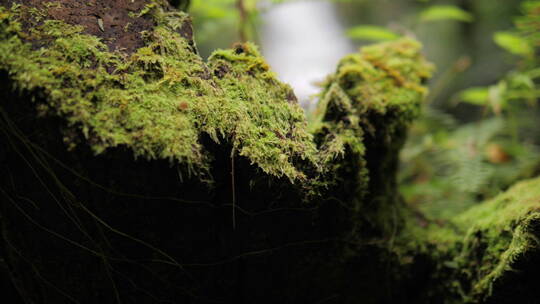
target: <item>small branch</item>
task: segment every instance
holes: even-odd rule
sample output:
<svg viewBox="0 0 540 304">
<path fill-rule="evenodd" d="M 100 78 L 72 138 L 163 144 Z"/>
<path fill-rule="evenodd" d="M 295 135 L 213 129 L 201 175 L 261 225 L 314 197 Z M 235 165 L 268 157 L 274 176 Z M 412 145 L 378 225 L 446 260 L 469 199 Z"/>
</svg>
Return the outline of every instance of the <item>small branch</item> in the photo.
<svg viewBox="0 0 540 304">
<path fill-rule="evenodd" d="M 236 5 L 237 8 L 239 12 L 239 29 L 238 27 L 239 33 L 239 37 L 241 42 L 246 42 L 247 40 L 247 25 L 248 13 L 245 7 L 245 5 L 244 0 L 237 0 Z"/>
</svg>

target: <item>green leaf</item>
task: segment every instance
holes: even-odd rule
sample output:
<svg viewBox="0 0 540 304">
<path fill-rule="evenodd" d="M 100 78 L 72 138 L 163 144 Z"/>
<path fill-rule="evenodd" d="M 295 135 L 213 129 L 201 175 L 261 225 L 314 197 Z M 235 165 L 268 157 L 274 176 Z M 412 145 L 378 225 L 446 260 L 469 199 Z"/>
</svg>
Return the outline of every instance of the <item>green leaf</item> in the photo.
<svg viewBox="0 0 540 304">
<path fill-rule="evenodd" d="M 496 32 L 493 38 L 496 44 L 507 51 L 513 54 L 523 56 L 527 56 L 532 55 L 534 51 L 532 47 L 527 40 L 513 33 L 509 32 Z"/>
<path fill-rule="evenodd" d="M 368 25 L 360 25 L 362 26 L 357 26 L 350 28 L 347 32 L 347 36 L 354 39 L 377 41 L 393 40 L 398 38 L 401 36 L 383 27 Z"/>
<path fill-rule="evenodd" d="M 519 89 L 534 90 L 535 88 L 535 84 L 533 79 L 528 75 L 524 73 L 516 72 L 513 73 L 509 75 L 509 79 L 510 87 L 513 89 Z"/>
<path fill-rule="evenodd" d="M 485 87 L 474 87 L 465 90 L 460 93 L 460 100 L 467 103 L 477 105 L 483 106 L 484 105 L 488 102 L 489 98 L 489 89 Z"/>
<path fill-rule="evenodd" d="M 490 107 L 496 115 L 500 114 L 502 110 L 506 109 L 508 104 L 507 95 L 508 88 L 507 84 L 505 80 L 501 80 L 495 85 L 489 86 L 489 98 L 488 96 Z"/>
<path fill-rule="evenodd" d="M 467 89 L 461 92 L 459 96 L 460 101 L 471 104 L 481 106 L 488 106 L 495 114 L 499 115 L 502 111 L 506 109 L 508 105 L 508 100 L 507 96 L 508 88 L 507 82 L 501 79 L 497 84 L 486 87 L 475 87 Z"/>
<path fill-rule="evenodd" d="M 426 22 L 433 21 L 448 20 L 452 20 L 464 22 L 470 22 L 474 20 L 473 16 L 468 12 L 456 6 L 448 5 L 435 5 L 428 8 L 421 12 L 419 17 L 421 21 Z"/>
</svg>

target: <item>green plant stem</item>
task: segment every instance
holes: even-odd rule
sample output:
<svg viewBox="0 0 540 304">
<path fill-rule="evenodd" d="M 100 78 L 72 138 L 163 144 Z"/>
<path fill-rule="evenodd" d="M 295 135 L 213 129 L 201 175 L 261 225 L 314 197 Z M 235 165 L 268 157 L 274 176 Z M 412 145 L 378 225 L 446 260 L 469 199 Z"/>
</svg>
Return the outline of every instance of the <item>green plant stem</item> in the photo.
<svg viewBox="0 0 540 304">
<path fill-rule="evenodd" d="M 239 13 L 239 37 L 241 42 L 246 42 L 247 40 L 247 30 L 248 14 L 246 9 L 245 6 L 244 0 L 237 0 L 236 5 L 237 8 Z"/>
</svg>

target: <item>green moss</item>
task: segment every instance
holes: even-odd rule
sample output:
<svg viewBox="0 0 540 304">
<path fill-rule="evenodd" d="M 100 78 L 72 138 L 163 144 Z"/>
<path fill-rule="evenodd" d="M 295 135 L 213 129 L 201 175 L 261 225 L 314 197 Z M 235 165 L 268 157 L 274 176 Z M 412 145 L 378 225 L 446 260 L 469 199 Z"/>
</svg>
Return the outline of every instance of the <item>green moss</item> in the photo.
<svg viewBox="0 0 540 304">
<path fill-rule="evenodd" d="M 10 9 L 0 8 L 0 67 L 8 71 L 16 86 L 22 90 L 42 90 L 47 98 L 46 103 L 38 105 L 42 114 L 63 116 L 69 123 L 69 127 L 78 130 L 96 153 L 102 153 L 109 148 L 119 146 L 130 147 L 136 156 L 152 159 L 161 158 L 186 164 L 190 171 L 201 173 L 207 171 L 210 160 L 200 142 L 201 133 L 207 133 L 213 139 L 231 141 L 238 154 L 247 157 L 264 171 L 275 176 L 286 176 L 292 181 L 305 179 L 305 174 L 292 163 L 295 158 L 313 162 L 315 151 L 311 136 L 307 133 L 302 109 L 286 99 L 293 95 L 290 88 L 278 82 L 252 45 L 245 45 L 246 53 L 237 55 L 230 51 L 219 51 L 213 57 L 211 66 L 226 64 L 231 68 L 231 74 L 219 79 L 209 74 L 208 67 L 177 32 L 186 17 L 182 12 L 162 12 L 158 6 L 150 4 L 139 14 L 152 14 L 158 25 L 150 31 L 141 33 L 147 44 L 130 56 L 111 51 L 96 37 L 83 34 L 83 27 L 69 25 L 57 20 L 46 20 L 28 32 L 22 31 L 20 17 L 44 18 L 36 9 L 14 6 Z M 28 42 L 46 41 L 45 46 L 37 50 Z M 71 149 L 77 144 L 76 138 L 65 138 Z"/>
<path fill-rule="evenodd" d="M 361 193 L 369 183 L 366 159 L 368 144 L 386 147 L 384 162 L 394 161 L 404 135 L 402 131 L 419 112 L 426 90 L 421 83 L 431 75 L 432 67 L 420 54 L 420 44 L 410 39 L 403 39 L 362 49 L 359 53 L 347 56 L 339 64 L 336 72 L 327 79 L 315 117 L 308 127 L 303 111 L 296 102 L 290 87 L 278 81 L 253 44 L 241 44 L 230 50 L 217 50 L 206 64 L 178 31 L 187 17 L 183 13 L 162 11 L 159 5 L 151 4 L 132 16 L 150 15 L 158 25 L 142 34 L 146 44 L 131 55 L 111 51 L 99 38 L 83 33 L 84 28 L 49 19 L 44 11 L 15 5 L 10 8 L 0 7 L 0 69 L 7 71 L 17 89 L 31 91 L 46 98 L 35 102 L 39 114 L 63 117 L 73 132 L 64 132 L 67 148 L 75 149 L 82 141 L 99 154 L 117 146 L 129 147 L 137 157 L 168 160 L 185 165 L 189 171 L 203 176 L 210 169 L 211 157 L 201 143 L 201 137 L 207 136 L 216 142 L 229 142 L 233 153 L 246 158 L 267 174 L 288 179 L 311 189 L 340 185 L 349 192 L 354 186 L 352 220 L 369 222 L 382 231 L 389 247 L 405 265 L 419 255 L 430 256 L 437 266 L 434 275 L 441 288 L 450 288 L 456 297 L 469 301 L 490 296 L 495 283 L 513 269 L 514 263 L 539 246 L 537 226 L 540 220 L 540 179 L 520 183 L 509 191 L 442 224 L 423 218 L 398 203 L 392 186 L 393 172 L 387 172 L 389 187 L 382 187 L 380 191 L 392 204 L 380 204 L 380 197 L 372 197 L 371 210 L 363 214 Z M 34 20 L 35 27 L 23 30 L 23 20 Z M 382 162 L 375 167 L 387 168 Z M 397 233 L 398 224 L 404 227 Z"/>
<path fill-rule="evenodd" d="M 164 12 L 155 0 L 131 17 L 151 16 L 157 26 L 141 33 L 146 45 L 128 56 L 120 52 L 111 52 L 99 38 L 84 34 L 82 27 L 69 25 L 59 20 L 48 20 L 46 12 L 17 5 L 10 8 L 0 8 L 0 68 L 8 71 L 15 85 L 22 90 L 40 90 L 46 98 L 45 102 L 37 104 L 41 114 L 64 117 L 75 135 L 64 138 L 68 147 L 74 148 L 83 140 L 98 154 L 117 146 L 129 147 L 137 157 L 168 159 L 172 162 L 185 164 L 189 171 L 201 175 L 209 170 L 211 160 L 200 141 L 204 133 L 217 142 L 228 141 L 234 149 L 231 153 L 246 157 L 264 172 L 296 182 L 307 188 L 328 187 L 328 180 L 320 176 L 338 169 L 338 162 L 349 150 L 356 157 L 355 164 L 361 163 L 364 152 L 363 135 L 370 122 L 366 114 L 370 109 L 382 113 L 391 113 L 401 121 L 409 121 L 417 111 L 425 91 L 420 84 L 421 79 L 429 76 L 430 67 L 420 55 L 418 44 L 408 39 L 363 49 L 360 53 L 346 57 L 340 64 L 337 73 L 330 77 L 321 104 L 321 111 L 330 113 L 328 106 L 345 108 L 347 119 L 330 119 L 322 114 L 309 130 L 304 113 L 297 103 L 290 87 L 279 82 L 253 44 L 238 45 L 232 50 L 217 50 L 206 64 L 193 50 L 192 45 L 178 33 L 187 17 L 183 12 Z M 29 30 L 22 30 L 22 19 L 31 20 L 36 26 Z M 360 168 L 357 173 L 365 177 L 367 170 Z"/>
<path fill-rule="evenodd" d="M 427 66 L 419 54 L 419 45 L 409 40 L 364 49 L 361 54 L 351 55 L 343 60 L 336 74 L 332 76 L 322 105 L 327 105 L 329 99 L 340 102 L 340 106 L 348 109 L 348 119 L 325 124 L 331 131 L 318 150 L 308 129 L 303 111 L 298 105 L 290 87 L 278 81 L 253 44 L 239 45 L 233 49 L 215 51 L 207 64 L 194 52 L 188 42 L 177 33 L 187 16 L 180 12 L 164 12 L 153 1 L 133 17 L 150 14 L 157 25 L 151 30 L 142 32 L 146 45 L 129 56 L 108 50 L 107 46 L 95 36 L 83 34 L 83 27 L 69 25 L 57 20 L 47 20 L 45 12 L 18 5 L 0 10 L 0 67 L 8 72 L 19 90 L 43 90 L 46 102 L 38 105 L 42 115 L 56 115 L 66 118 L 70 128 L 77 130 L 97 154 L 118 146 L 130 147 L 136 156 L 150 159 L 161 158 L 185 164 L 190 171 L 200 174 L 209 170 L 210 157 L 200 142 L 201 134 L 208 134 L 215 142 L 228 141 L 233 145 L 233 153 L 246 157 L 265 172 L 278 177 L 287 177 L 291 182 L 302 181 L 304 185 L 326 184 L 316 180 L 320 173 L 336 169 L 330 163 L 345 155 L 346 147 L 360 156 L 363 152 L 361 121 L 366 122 L 365 109 L 372 108 L 382 113 L 389 111 L 388 107 L 417 108 L 424 91 L 419 84 L 420 79 L 428 75 Z M 38 26 L 26 31 L 22 30 L 21 18 L 32 18 Z M 73 149 L 81 141 L 74 136 L 65 139 L 68 146 Z M 347 81 L 356 81 L 353 88 L 343 87 Z M 370 100 L 360 102 L 360 97 L 370 95 Z M 31 43 L 44 45 L 38 49 Z M 406 110 L 395 115 L 408 114 Z"/>
<path fill-rule="evenodd" d="M 419 218 L 417 214 L 406 214 L 406 227 L 396 239 L 396 245 L 393 249 L 405 264 L 411 262 L 411 257 L 420 255 L 429 256 L 436 268 L 432 275 L 432 281 L 437 282 L 434 291 L 443 294 L 449 303 L 452 298 L 457 303 L 476 303 L 487 299 L 493 295 L 497 283 L 500 289 L 504 284 L 504 277 L 511 275 L 515 271 L 514 265 L 526 260 L 528 255 L 537 253 L 540 248 L 539 232 L 540 220 L 540 177 L 517 184 L 506 192 L 486 202 L 480 204 L 455 217 L 448 222 L 438 222 L 423 218 Z"/>
<path fill-rule="evenodd" d="M 328 77 L 317 109 L 310 122 L 310 131 L 314 134 L 320 151 L 319 156 L 329 177 L 329 183 L 343 184 L 350 189 L 355 187 L 355 196 L 352 203 L 361 215 L 357 222 L 378 222 L 382 234 L 391 235 L 395 229 L 395 224 L 391 219 L 396 192 L 394 177 L 398 152 L 404 141 L 406 126 L 419 114 L 422 102 L 427 92 L 421 83 L 430 76 L 433 68 L 422 56 L 420 43 L 408 38 L 404 38 L 396 41 L 365 47 L 357 53 L 346 56 L 339 63 L 336 72 Z M 367 210 L 362 210 L 364 195 L 369 195 L 368 200 L 377 201 Z M 378 172 L 368 172 L 368 161 L 377 162 L 370 170 Z M 372 149 L 371 160 L 367 159 L 369 153 L 368 149 Z M 343 180 L 344 175 L 349 180 Z"/>
<path fill-rule="evenodd" d="M 517 184 L 505 193 L 487 202 L 472 208 L 454 220 L 455 225 L 463 228 L 468 227 L 462 250 L 455 260 L 462 270 L 460 274 L 471 281 L 470 285 L 471 299 L 486 298 L 492 295 L 494 284 L 512 271 L 516 262 L 523 259 L 531 252 L 537 251 L 540 246 L 538 227 L 540 223 L 540 179 L 537 178 Z"/>
<path fill-rule="evenodd" d="M 217 76 L 217 82 L 226 94 L 226 103 L 221 105 L 221 113 L 218 124 L 229 134 L 233 134 L 233 145 L 240 155 L 248 157 L 251 161 L 257 164 L 266 172 L 277 176 L 284 175 L 288 177 L 293 181 L 297 179 L 303 180 L 307 178 L 300 168 L 294 167 L 299 163 L 305 162 L 316 168 L 317 163 L 315 146 L 312 139 L 312 135 L 308 133 L 304 112 L 295 100 L 293 91 L 289 86 L 279 82 L 253 44 L 237 45 L 233 50 L 219 50 L 213 53 L 209 60 L 209 68 Z"/>
<path fill-rule="evenodd" d="M 324 141 L 327 153 L 325 159 L 332 158 L 343 153 L 346 145 L 356 153 L 362 154 L 366 151 L 362 143 L 362 139 L 365 132 L 373 133 L 375 127 L 382 127 L 391 130 L 404 123 L 408 123 L 419 114 L 421 103 L 428 91 L 420 83 L 431 76 L 432 66 L 423 57 L 420 52 L 421 46 L 418 42 L 408 38 L 362 48 L 359 53 L 352 54 L 342 59 L 338 65 L 337 72 L 327 78 L 323 94 L 316 113 L 310 127 L 313 133 L 326 129 L 328 139 Z M 378 115 L 389 115 L 382 126 L 374 126 L 373 114 Z"/>
<path fill-rule="evenodd" d="M 400 120 L 409 121 L 419 113 L 420 105 L 427 92 L 421 83 L 429 78 L 433 69 L 432 65 L 427 62 L 421 54 L 421 44 L 407 37 L 396 41 L 374 45 L 362 48 L 360 52 L 347 56 L 339 62 L 336 73 L 329 77 L 326 83 L 325 98 L 318 109 L 319 113 L 325 113 L 329 103 L 336 102 L 345 110 L 355 110 L 358 116 L 364 116 L 368 111 L 383 115 L 390 112 L 395 111 Z"/>
<path fill-rule="evenodd" d="M 69 25 L 57 20 L 47 20 L 28 32 L 22 32 L 19 17 L 29 12 L 23 7 L 14 6 L 10 9 L 0 8 L 1 25 L 0 62 L 2 69 L 7 70 L 19 89 L 43 91 L 48 101 L 39 107 L 43 115 L 53 114 L 64 117 L 72 128 L 80 131 L 96 153 L 101 153 L 108 148 L 123 145 L 131 147 L 136 156 L 177 160 L 198 167 L 204 167 L 205 157 L 198 140 L 198 132 L 193 115 L 184 112 L 179 106 L 182 102 L 194 103 L 198 100 L 213 97 L 215 89 L 208 83 L 198 80 L 196 75 L 205 70 L 201 58 L 189 52 L 187 43 L 172 31 L 175 29 L 163 24 L 150 33 L 146 33 L 147 46 L 128 57 L 108 51 L 107 47 L 96 37 L 82 34 L 83 27 Z M 24 41 L 47 41 L 46 46 L 35 50 L 30 43 Z M 75 144 L 70 137 L 65 139 L 71 147 Z M 194 83 L 192 87 L 184 86 L 185 82 Z"/>
</svg>

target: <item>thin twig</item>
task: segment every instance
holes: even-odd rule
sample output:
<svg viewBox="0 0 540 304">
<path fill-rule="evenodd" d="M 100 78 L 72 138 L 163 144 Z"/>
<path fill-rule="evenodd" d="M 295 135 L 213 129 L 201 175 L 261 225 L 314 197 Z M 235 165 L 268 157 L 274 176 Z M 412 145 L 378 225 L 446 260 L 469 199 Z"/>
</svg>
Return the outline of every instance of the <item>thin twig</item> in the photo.
<svg viewBox="0 0 540 304">
<path fill-rule="evenodd" d="M 237 8 L 239 13 L 239 37 L 241 42 L 246 42 L 247 40 L 247 25 L 248 13 L 245 6 L 244 0 L 237 0 L 236 5 Z"/>
</svg>

